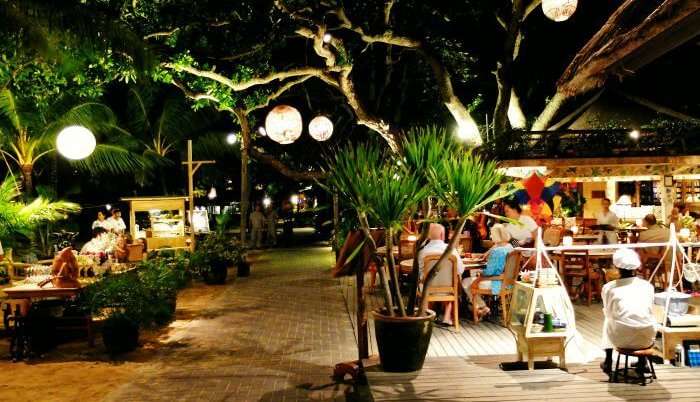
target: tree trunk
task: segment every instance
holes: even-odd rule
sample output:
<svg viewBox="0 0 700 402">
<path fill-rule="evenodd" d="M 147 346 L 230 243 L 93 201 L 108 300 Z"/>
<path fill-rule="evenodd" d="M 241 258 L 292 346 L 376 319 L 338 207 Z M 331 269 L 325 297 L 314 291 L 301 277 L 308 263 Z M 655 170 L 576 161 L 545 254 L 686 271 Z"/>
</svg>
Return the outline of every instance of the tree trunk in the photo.
<svg viewBox="0 0 700 402">
<path fill-rule="evenodd" d="M 551 125 L 552 121 L 561 107 L 565 102 L 565 100 L 569 98 L 561 92 L 557 92 L 551 100 L 547 104 L 545 108 L 542 112 L 538 117 L 532 127 L 532 131 L 542 131 L 547 129 Z"/>
<path fill-rule="evenodd" d="M 29 198 L 33 194 L 34 190 L 33 183 L 33 164 L 25 164 L 20 167 L 22 178 L 22 186 L 25 198 Z"/>
<path fill-rule="evenodd" d="M 250 130 L 249 122 L 246 115 L 241 112 L 237 113 L 237 114 L 241 131 L 241 179 L 240 202 L 241 219 L 240 222 L 240 236 L 241 244 L 245 246 L 246 240 L 246 233 L 248 222 L 248 215 L 250 199 L 250 184 L 248 167 L 249 167 Z"/>
<path fill-rule="evenodd" d="M 510 129 L 508 117 L 508 110 L 511 103 L 512 79 L 512 69 L 516 46 L 520 36 L 520 31 L 525 11 L 524 0 L 513 0 L 511 16 L 508 23 L 502 58 L 498 65 L 495 73 L 498 90 L 498 94 L 495 108 L 493 120 L 495 134 L 498 138 Z"/>
<path fill-rule="evenodd" d="M 389 286 L 384 267 L 380 265 L 377 269 L 379 275 L 382 288 L 382 292 L 384 299 L 385 309 L 387 310 L 387 314 L 391 316 L 395 316 L 395 309 L 394 309 Z M 370 243 L 372 256 L 376 255 L 377 246 L 374 240 L 372 237 L 368 221 L 366 216 L 364 213 L 358 212 L 358 218 L 361 229 Z"/>
</svg>

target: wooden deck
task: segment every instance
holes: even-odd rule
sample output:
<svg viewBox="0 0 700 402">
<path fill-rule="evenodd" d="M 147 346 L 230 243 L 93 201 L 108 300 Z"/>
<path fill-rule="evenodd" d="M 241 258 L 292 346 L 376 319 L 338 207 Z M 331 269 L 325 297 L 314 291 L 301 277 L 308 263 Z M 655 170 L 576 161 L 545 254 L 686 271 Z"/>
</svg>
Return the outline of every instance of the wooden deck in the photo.
<svg viewBox="0 0 700 402">
<path fill-rule="evenodd" d="M 600 336 L 603 323 L 601 304 L 589 306 L 575 305 L 577 334 L 567 347 L 568 372 L 557 369 L 538 369 L 534 371 L 502 371 L 497 363 L 517 361 L 515 341 L 509 330 L 494 322 L 484 322 L 476 326 L 466 317 L 461 317 L 461 331 L 435 327 L 423 371 L 412 373 L 384 373 L 374 364 L 368 363 L 367 370 L 370 391 L 375 401 L 498 401 L 552 400 L 581 401 L 648 400 L 660 401 L 671 400 L 700 401 L 700 369 L 678 368 L 668 365 L 655 365 L 659 379 L 644 387 L 633 384 L 610 384 L 598 366 L 603 354 Z M 355 327 L 355 278 L 343 278 L 341 282 L 350 317 Z M 367 295 L 368 311 L 381 304 L 379 291 Z M 373 324 L 370 319 L 370 355 L 377 355 Z"/>
<path fill-rule="evenodd" d="M 623 400 L 646 401 L 700 401 L 700 371 L 689 368 L 678 368 L 667 365 L 656 365 L 658 380 L 646 386 L 631 384 L 609 383 L 600 370 L 597 363 L 582 365 L 572 365 L 567 372 L 557 369 L 544 369 L 532 371 L 504 371 L 498 368 L 498 361 L 512 361 L 514 356 L 496 356 L 487 358 L 432 357 L 427 359 L 423 371 L 412 373 L 385 373 L 374 367 L 367 368 L 367 375 L 372 396 L 375 402 L 386 401 L 584 401 L 618 401 Z"/>
</svg>

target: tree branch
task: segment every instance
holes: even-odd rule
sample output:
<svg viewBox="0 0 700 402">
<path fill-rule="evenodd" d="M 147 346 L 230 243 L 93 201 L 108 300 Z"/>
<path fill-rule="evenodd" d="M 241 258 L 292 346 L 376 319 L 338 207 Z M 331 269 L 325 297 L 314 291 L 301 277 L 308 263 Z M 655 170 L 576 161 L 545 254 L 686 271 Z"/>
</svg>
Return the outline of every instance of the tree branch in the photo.
<svg viewBox="0 0 700 402">
<path fill-rule="evenodd" d="M 421 46 L 421 42 L 417 40 L 408 37 L 395 35 L 390 31 L 388 30 L 378 35 L 370 35 L 364 32 L 362 28 L 353 24 L 347 16 L 343 8 L 340 7 L 333 11 L 336 15 L 340 22 L 340 27 L 354 32 L 360 35 L 361 40 L 369 44 L 380 43 L 409 48 L 417 48 Z"/>
<path fill-rule="evenodd" d="M 257 160 L 273 168 L 283 175 L 295 181 L 310 181 L 324 178 L 328 175 L 324 172 L 316 171 L 302 172 L 296 171 L 290 168 L 281 161 L 270 155 L 263 153 L 254 147 L 250 147 L 250 155 Z"/>
<path fill-rule="evenodd" d="M 312 77 L 310 76 L 303 76 L 297 79 L 288 81 L 283 85 L 276 91 L 269 95 L 264 103 L 251 107 L 246 110 L 246 115 L 256 110 L 267 107 L 271 101 L 276 99 L 284 93 L 293 87 L 297 85 L 302 83 Z"/>
</svg>

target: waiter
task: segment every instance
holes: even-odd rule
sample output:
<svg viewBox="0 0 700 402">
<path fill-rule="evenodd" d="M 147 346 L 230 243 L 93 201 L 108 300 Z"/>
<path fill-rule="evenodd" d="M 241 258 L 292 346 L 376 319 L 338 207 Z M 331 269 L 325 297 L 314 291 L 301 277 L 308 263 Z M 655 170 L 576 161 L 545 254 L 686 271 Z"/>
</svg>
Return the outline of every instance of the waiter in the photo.
<svg viewBox="0 0 700 402">
<path fill-rule="evenodd" d="M 617 244 L 617 235 L 616 230 L 619 223 L 619 219 L 615 213 L 610 210 L 611 203 L 610 199 L 606 198 L 602 200 L 602 211 L 596 214 L 597 224 L 605 227 L 601 232 L 601 236 L 598 241 L 603 244 Z"/>
<path fill-rule="evenodd" d="M 654 287 L 647 281 L 636 277 L 636 271 L 641 265 L 640 260 L 636 252 L 630 249 L 623 248 L 616 251 L 613 257 L 613 264 L 620 270 L 620 278 L 604 285 L 602 289 L 603 312 L 605 317 L 602 337 L 603 347 L 606 353 L 605 361 L 600 365 L 604 372 L 610 374 L 612 370 L 612 347 L 618 348 L 639 350 L 649 348 L 653 346 L 657 331 L 657 324 L 652 311 L 654 295 Z M 638 370 L 643 370 L 646 365 L 643 357 L 639 357 Z"/>
</svg>

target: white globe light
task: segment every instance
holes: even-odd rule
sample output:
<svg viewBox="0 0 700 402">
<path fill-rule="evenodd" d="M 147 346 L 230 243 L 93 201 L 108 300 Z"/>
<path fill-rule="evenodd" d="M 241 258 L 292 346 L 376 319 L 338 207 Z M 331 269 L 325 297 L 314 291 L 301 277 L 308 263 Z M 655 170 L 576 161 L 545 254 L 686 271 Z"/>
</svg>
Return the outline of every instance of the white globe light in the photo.
<svg viewBox="0 0 700 402">
<path fill-rule="evenodd" d="M 262 201 L 263 206 L 266 208 L 267 208 L 271 205 L 271 201 L 270 197 L 265 196 Z"/>
<path fill-rule="evenodd" d="M 207 196 L 208 196 L 209 199 L 212 200 L 216 198 L 217 198 L 217 192 L 215 187 L 211 187 L 211 188 Z"/>
<path fill-rule="evenodd" d="M 229 133 L 226 138 L 227 143 L 232 145 L 237 143 L 238 139 L 236 134 L 234 133 Z"/>
<path fill-rule="evenodd" d="M 311 137 L 318 141 L 325 141 L 329 139 L 332 135 L 333 131 L 333 124 L 331 120 L 325 116 L 320 115 L 312 119 L 308 127 L 309 133 Z"/>
<path fill-rule="evenodd" d="M 303 124 L 301 115 L 298 110 L 293 107 L 286 105 L 279 105 L 272 109 L 268 114 L 265 121 L 265 127 L 267 134 L 272 140 L 282 144 L 291 144 L 299 138 L 303 129 Z"/>
<path fill-rule="evenodd" d="M 91 155 L 95 149 L 96 145 L 96 140 L 92 132 L 88 129 L 82 126 L 75 125 L 66 127 L 59 132 L 56 141 L 56 146 L 59 153 L 68 159 L 77 160 L 83 159 Z"/>
<path fill-rule="evenodd" d="M 568 19 L 573 15 L 576 10 L 577 6 L 577 0 L 542 0 L 542 9 L 546 17 L 556 22 L 560 22 L 564 21 Z"/>
</svg>

